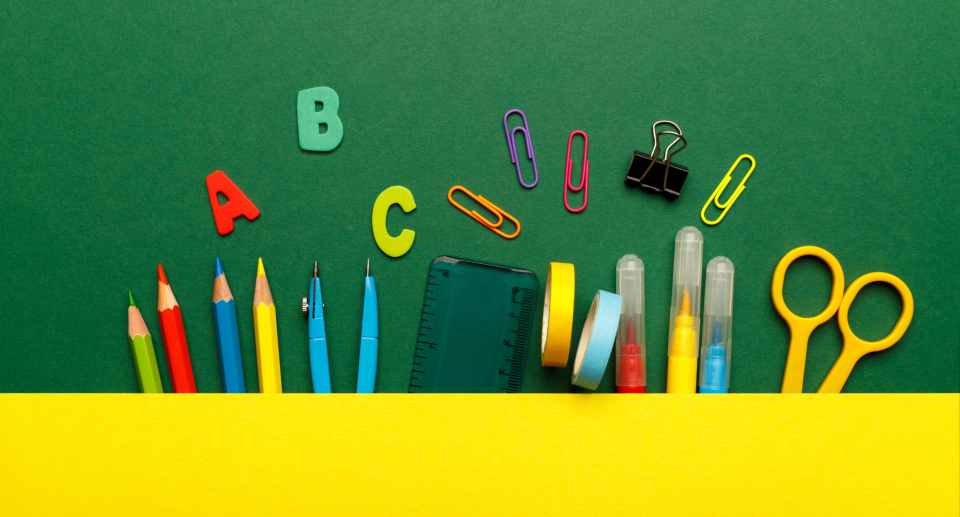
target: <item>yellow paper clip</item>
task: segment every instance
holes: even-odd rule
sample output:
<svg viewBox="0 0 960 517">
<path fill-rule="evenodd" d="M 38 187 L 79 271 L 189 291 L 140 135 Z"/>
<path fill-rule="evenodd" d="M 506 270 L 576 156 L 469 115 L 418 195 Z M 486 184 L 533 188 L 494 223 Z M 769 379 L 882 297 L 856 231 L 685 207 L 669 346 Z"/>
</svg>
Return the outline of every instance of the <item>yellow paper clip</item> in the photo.
<svg viewBox="0 0 960 517">
<path fill-rule="evenodd" d="M 520 223 L 513 217 L 498 207 L 481 196 L 475 195 L 465 188 L 461 186 L 453 186 L 448 193 L 448 199 L 450 203 L 482 224 L 502 237 L 509 239 L 515 238 L 520 232 Z M 499 218 L 495 224 L 487 220 L 475 211 L 469 211 L 452 199 L 452 193 L 458 189 L 483 206 Z M 504 216 L 517 226 L 515 233 L 508 235 L 498 229 L 502 224 Z"/>
<path fill-rule="evenodd" d="M 750 155 L 744 154 L 739 157 L 732 166 L 701 210 L 701 218 L 705 224 L 712 225 L 719 223 L 744 189 L 746 181 L 752 173 L 756 165 L 754 158 Z M 749 159 L 752 165 L 735 191 L 725 203 L 719 203 L 719 197 L 720 195 L 731 180 L 731 175 L 743 158 Z M 712 201 L 713 201 L 717 208 L 721 209 L 722 213 L 716 220 L 712 221 L 707 220 L 705 216 L 705 211 Z"/>
</svg>

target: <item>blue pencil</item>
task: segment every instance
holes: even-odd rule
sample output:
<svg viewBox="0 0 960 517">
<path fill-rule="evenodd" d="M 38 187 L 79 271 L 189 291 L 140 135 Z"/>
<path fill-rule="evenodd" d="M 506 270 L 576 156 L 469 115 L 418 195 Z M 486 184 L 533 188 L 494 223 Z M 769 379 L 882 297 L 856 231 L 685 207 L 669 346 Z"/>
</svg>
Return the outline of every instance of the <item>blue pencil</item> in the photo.
<svg viewBox="0 0 960 517">
<path fill-rule="evenodd" d="M 246 393 L 239 343 L 238 328 L 234 299 L 230 290 L 219 258 L 217 257 L 212 307 L 215 331 L 218 348 L 223 389 L 225 393 Z"/>
</svg>

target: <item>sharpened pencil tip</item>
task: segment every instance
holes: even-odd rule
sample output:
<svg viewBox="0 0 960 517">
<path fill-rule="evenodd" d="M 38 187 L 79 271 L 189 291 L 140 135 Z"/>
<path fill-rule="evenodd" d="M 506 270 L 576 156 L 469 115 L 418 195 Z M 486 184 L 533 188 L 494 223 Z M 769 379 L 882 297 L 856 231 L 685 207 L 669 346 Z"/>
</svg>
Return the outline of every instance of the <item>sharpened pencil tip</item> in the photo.
<svg viewBox="0 0 960 517">
<path fill-rule="evenodd" d="M 165 273 L 162 267 L 162 265 L 158 264 L 158 271 L 159 281 L 164 284 L 169 285 L 169 283 L 165 275 Z"/>
<path fill-rule="evenodd" d="M 318 261 L 315 261 L 315 263 L 313 273 L 313 277 L 315 280 L 318 276 Z"/>
<path fill-rule="evenodd" d="M 262 258 L 260 258 L 258 262 L 258 267 L 257 276 L 265 276 L 265 271 L 263 265 Z"/>
<path fill-rule="evenodd" d="M 129 306 L 132 307 L 137 307 L 136 303 L 132 294 L 133 293 L 128 291 L 129 302 Z"/>
<path fill-rule="evenodd" d="M 218 277 L 224 274 L 224 273 L 220 259 L 217 256 L 216 260 L 215 269 L 215 277 Z"/>
</svg>

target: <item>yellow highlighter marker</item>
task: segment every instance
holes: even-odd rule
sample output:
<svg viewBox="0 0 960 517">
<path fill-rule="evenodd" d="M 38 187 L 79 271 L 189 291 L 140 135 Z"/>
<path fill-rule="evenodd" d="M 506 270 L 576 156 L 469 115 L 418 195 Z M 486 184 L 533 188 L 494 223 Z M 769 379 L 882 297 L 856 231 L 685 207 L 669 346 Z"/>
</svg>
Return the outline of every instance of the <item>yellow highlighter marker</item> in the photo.
<svg viewBox="0 0 960 517">
<path fill-rule="evenodd" d="M 281 377 L 276 316 L 276 310 L 267 280 L 261 257 L 259 261 L 253 305 L 254 320 L 260 393 L 282 393 Z"/>
<path fill-rule="evenodd" d="M 695 227 L 683 227 L 676 236 L 674 272 L 668 351 L 667 393 L 696 393 L 697 379 L 697 361 L 699 350 L 699 338 L 702 252 L 703 240 L 702 234 Z"/>
</svg>

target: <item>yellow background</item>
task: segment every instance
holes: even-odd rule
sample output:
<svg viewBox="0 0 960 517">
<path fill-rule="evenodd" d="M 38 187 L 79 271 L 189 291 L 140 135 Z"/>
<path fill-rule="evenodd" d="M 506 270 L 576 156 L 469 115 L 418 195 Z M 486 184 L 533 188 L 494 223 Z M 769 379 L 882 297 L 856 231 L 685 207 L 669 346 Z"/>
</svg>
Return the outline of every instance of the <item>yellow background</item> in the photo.
<svg viewBox="0 0 960 517">
<path fill-rule="evenodd" d="M 957 515 L 960 511 L 960 395 L 450 395 L 184 395 L 38 395 L 0 394 L 0 500 L 6 515 L 269 515 L 273 514 L 564 515 Z"/>
</svg>

